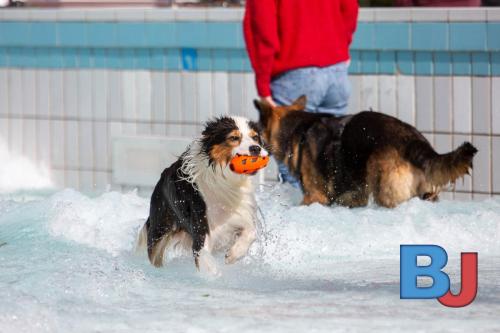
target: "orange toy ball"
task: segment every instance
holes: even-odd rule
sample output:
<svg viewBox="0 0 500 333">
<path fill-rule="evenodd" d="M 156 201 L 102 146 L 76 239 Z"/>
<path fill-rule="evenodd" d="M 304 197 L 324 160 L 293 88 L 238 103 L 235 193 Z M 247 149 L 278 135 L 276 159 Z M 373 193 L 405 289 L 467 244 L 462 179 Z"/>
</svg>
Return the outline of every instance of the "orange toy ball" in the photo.
<svg viewBox="0 0 500 333">
<path fill-rule="evenodd" d="M 255 156 L 241 155 L 237 155 L 231 160 L 230 165 L 230 169 L 234 172 L 240 174 L 255 174 L 259 170 L 267 166 L 269 160 L 269 156 Z"/>
</svg>

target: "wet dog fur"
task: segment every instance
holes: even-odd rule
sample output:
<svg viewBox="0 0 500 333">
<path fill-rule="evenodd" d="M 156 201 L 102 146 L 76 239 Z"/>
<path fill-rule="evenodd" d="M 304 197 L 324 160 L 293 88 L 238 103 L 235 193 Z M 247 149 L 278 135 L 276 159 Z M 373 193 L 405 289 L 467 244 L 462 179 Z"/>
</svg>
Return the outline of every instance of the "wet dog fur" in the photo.
<svg viewBox="0 0 500 333">
<path fill-rule="evenodd" d="M 477 149 L 467 141 L 453 151 L 446 154 L 438 154 L 423 135 L 414 127 L 388 115 L 376 112 L 366 111 L 357 114 L 340 117 L 335 117 L 329 114 L 304 112 L 306 97 L 302 96 L 289 106 L 272 107 L 263 101 L 253 101 L 259 113 L 263 136 L 276 160 L 285 164 L 289 169 L 292 175 L 299 179 L 303 190 L 303 204 L 320 203 L 325 205 L 334 203 L 350 207 L 366 206 L 371 196 L 377 204 L 386 207 L 394 207 L 414 197 L 419 197 L 425 200 L 437 200 L 440 191 L 444 187 L 469 173 Z"/>
<path fill-rule="evenodd" d="M 258 125 L 242 117 L 221 117 L 207 123 L 201 137 L 193 142 L 184 154 L 174 163 L 164 170 L 152 194 L 149 217 L 140 232 L 138 239 L 138 249 L 146 247 L 150 262 L 157 267 L 164 265 L 164 251 L 178 247 L 192 250 L 197 269 L 210 274 L 217 274 L 217 268 L 211 252 L 220 249 L 227 249 L 225 260 L 227 264 L 233 263 L 245 255 L 256 237 L 255 220 L 256 207 L 253 188 L 249 175 L 235 174 L 228 166 L 231 159 L 237 155 L 267 156 L 267 152 L 263 147 Z"/>
</svg>

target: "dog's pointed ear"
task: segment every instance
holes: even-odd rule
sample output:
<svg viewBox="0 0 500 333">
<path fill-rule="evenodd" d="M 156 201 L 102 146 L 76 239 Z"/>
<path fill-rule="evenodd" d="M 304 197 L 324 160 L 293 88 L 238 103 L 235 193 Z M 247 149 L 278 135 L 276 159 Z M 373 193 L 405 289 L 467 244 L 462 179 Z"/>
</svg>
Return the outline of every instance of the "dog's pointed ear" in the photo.
<svg viewBox="0 0 500 333">
<path fill-rule="evenodd" d="M 307 99 L 306 95 L 302 95 L 296 99 L 293 103 L 292 106 L 297 110 L 304 110 L 306 106 L 307 100 Z"/>
<path fill-rule="evenodd" d="M 255 100 L 254 98 L 253 103 L 256 109 L 260 112 L 261 112 L 261 110 L 262 106 L 260 101 L 256 99 Z"/>
<path fill-rule="evenodd" d="M 273 107 L 268 103 L 265 101 L 254 99 L 254 104 L 255 108 L 259 111 L 259 115 L 264 118 L 269 116 L 272 112 Z"/>
</svg>

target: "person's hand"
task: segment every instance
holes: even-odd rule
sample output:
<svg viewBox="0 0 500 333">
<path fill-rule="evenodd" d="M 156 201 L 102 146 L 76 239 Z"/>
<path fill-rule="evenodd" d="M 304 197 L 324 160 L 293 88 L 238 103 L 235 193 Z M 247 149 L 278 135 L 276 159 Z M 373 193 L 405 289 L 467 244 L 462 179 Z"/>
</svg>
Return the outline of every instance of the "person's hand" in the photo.
<svg viewBox="0 0 500 333">
<path fill-rule="evenodd" d="M 268 96 L 266 97 L 261 97 L 261 102 L 264 102 L 268 104 L 273 107 L 276 107 L 277 105 L 273 99 L 272 100 L 272 96 Z"/>
</svg>

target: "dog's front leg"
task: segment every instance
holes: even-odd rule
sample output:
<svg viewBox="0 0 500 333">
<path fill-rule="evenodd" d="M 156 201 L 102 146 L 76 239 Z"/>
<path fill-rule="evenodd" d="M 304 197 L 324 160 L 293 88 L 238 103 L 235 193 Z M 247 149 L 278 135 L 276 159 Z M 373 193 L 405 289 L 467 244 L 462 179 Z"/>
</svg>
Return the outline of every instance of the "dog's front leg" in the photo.
<svg viewBox="0 0 500 333">
<path fill-rule="evenodd" d="M 231 248 L 230 248 L 225 257 L 225 264 L 232 264 L 245 255 L 246 255 L 250 247 L 256 238 L 256 231 L 254 225 L 248 226 L 241 230 L 240 234 Z"/>
</svg>

